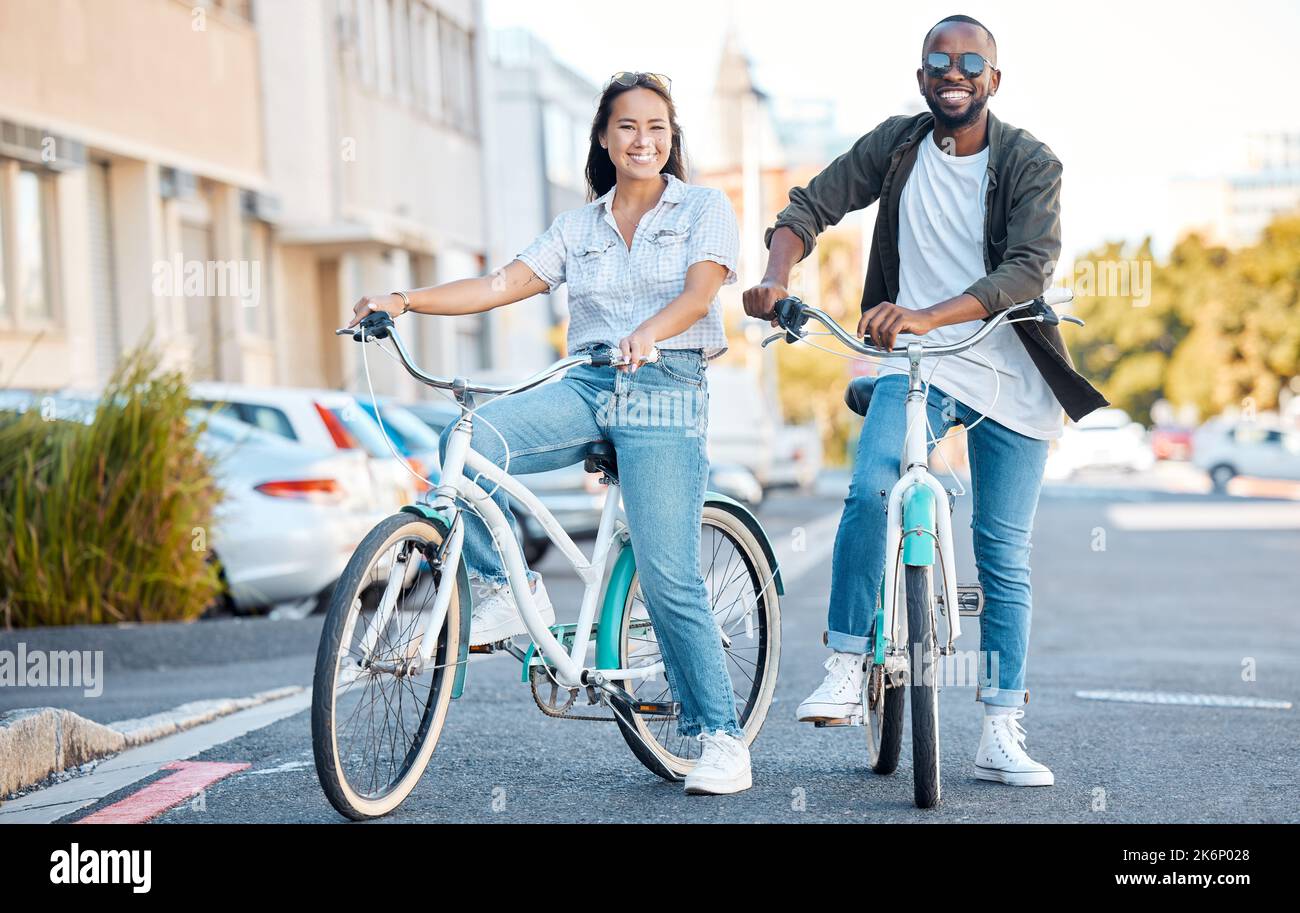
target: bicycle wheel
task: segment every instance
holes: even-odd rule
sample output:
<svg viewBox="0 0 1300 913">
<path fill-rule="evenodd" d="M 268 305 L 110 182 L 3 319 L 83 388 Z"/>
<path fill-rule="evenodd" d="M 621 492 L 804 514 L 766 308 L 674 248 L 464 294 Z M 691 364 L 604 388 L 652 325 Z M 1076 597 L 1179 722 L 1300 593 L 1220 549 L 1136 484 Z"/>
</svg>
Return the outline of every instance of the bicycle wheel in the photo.
<svg viewBox="0 0 1300 913">
<path fill-rule="evenodd" d="M 403 513 L 385 518 L 361 542 L 336 585 L 320 641 L 313 684 L 312 723 L 313 748 L 318 777 L 329 801 L 341 813 L 354 821 L 382 816 L 396 808 L 417 784 L 438 742 L 453 690 L 460 639 L 460 601 L 469 596 L 458 591 L 455 569 L 433 570 L 428 562 L 442 542 L 443 530 L 428 521 Z M 442 585 L 453 586 L 450 606 L 431 660 L 423 669 L 413 670 L 408 663 L 418 655 L 427 613 Z M 394 604 L 383 626 L 377 625 L 377 611 L 389 585 Z M 373 628 L 371 649 L 365 647 L 368 629 Z"/>
<path fill-rule="evenodd" d="M 905 692 L 903 687 L 891 682 L 882 665 L 878 666 L 870 662 L 873 654 L 868 652 L 863 680 L 862 699 L 869 765 L 874 772 L 881 775 L 893 774 L 900 758 L 905 707 Z M 875 634 L 875 621 L 868 635 L 870 642 L 874 644 Z"/>
<path fill-rule="evenodd" d="M 940 760 L 938 746 L 938 658 L 930 593 L 930 568 L 907 566 L 906 571 L 906 598 L 908 617 L 909 670 L 908 677 L 911 707 L 915 805 L 921 808 L 932 808 L 940 802 Z"/>
<path fill-rule="evenodd" d="M 707 504 L 703 511 L 700 554 L 701 574 L 727 659 L 738 716 L 746 744 L 752 744 L 767 717 L 777 677 L 780 648 L 780 610 L 773 569 L 761 544 L 744 524 L 727 510 Z M 620 704 L 614 716 L 634 755 L 649 769 L 666 780 L 681 780 L 694 766 L 701 750 L 697 739 L 678 734 L 675 714 L 638 715 Z M 620 667 L 631 669 L 662 662 L 660 647 L 639 584 L 639 574 L 634 574 L 625 606 L 619 640 Z M 675 699 L 665 675 L 628 681 L 625 688 L 639 702 L 671 704 Z"/>
</svg>

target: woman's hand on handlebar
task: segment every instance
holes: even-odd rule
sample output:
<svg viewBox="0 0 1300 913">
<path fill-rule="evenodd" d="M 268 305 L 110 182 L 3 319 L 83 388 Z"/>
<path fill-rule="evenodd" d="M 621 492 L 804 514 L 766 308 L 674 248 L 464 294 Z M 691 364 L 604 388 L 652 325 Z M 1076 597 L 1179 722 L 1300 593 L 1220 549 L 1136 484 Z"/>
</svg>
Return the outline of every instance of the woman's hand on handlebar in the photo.
<svg viewBox="0 0 1300 913">
<path fill-rule="evenodd" d="M 653 356 L 656 340 L 653 333 L 647 330 L 639 328 L 619 341 L 619 347 L 624 363 L 618 369 L 628 374 L 636 370 L 640 366 L 641 360 Z"/>
<path fill-rule="evenodd" d="M 354 327 L 364 318 L 372 313 L 385 312 L 394 318 L 402 314 L 406 305 L 401 297 L 394 293 L 384 295 L 371 295 L 363 296 L 354 307 L 354 316 L 348 328 Z"/>
<path fill-rule="evenodd" d="M 867 343 L 881 349 L 890 350 L 894 348 L 897 334 L 905 332 L 920 336 L 936 328 L 937 325 L 927 310 L 914 310 L 902 307 L 892 302 L 884 301 L 863 313 L 857 327 L 857 336 L 864 339 Z"/>
</svg>

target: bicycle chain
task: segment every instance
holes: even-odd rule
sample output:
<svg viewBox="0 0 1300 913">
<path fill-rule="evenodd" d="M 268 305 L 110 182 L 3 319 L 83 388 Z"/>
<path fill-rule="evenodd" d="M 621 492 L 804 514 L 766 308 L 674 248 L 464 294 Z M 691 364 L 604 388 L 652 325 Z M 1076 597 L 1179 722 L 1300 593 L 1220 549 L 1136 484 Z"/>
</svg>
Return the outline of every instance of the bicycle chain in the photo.
<svg viewBox="0 0 1300 913">
<path fill-rule="evenodd" d="M 614 716 L 589 716 L 572 713 L 576 703 L 578 688 L 565 689 L 570 692 L 569 700 L 561 709 L 543 700 L 538 688 L 538 680 L 555 685 L 553 680 L 543 667 L 535 666 L 530 671 L 530 689 L 536 705 L 549 718 L 579 721 L 614 722 Z M 597 706 L 593 701 L 592 706 Z"/>
</svg>

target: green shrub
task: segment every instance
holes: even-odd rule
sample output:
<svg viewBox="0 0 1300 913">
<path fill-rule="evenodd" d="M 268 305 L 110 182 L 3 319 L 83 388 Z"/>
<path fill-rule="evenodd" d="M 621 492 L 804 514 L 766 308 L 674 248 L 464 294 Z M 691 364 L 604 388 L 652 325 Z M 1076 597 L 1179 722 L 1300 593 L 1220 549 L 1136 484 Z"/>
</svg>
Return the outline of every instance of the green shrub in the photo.
<svg viewBox="0 0 1300 913">
<path fill-rule="evenodd" d="M 89 424 L 36 407 L 22 414 L 0 413 L 0 624 L 5 627 L 196 619 L 219 591 L 218 572 L 206 561 L 214 508 L 220 496 L 208 462 L 197 448 L 198 432 L 187 419 L 188 391 L 181 374 L 158 371 L 158 358 L 146 347 L 126 355 L 106 387 Z"/>
</svg>

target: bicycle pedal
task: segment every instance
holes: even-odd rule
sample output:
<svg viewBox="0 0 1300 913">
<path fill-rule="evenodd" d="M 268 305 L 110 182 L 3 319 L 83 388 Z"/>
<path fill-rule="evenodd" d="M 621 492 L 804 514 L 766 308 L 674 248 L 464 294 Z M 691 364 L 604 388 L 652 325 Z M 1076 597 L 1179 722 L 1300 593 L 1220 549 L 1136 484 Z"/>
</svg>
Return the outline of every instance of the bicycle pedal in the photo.
<svg viewBox="0 0 1300 913">
<path fill-rule="evenodd" d="M 818 719 L 813 721 L 815 728 L 836 728 L 858 726 L 863 725 L 863 718 L 861 714 L 855 714 L 849 717 Z"/>
<path fill-rule="evenodd" d="M 681 706 L 679 702 L 637 702 L 631 705 L 632 712 L 642 715 L 659 715 L 672 718 L 679 716 Z"/>
<path fill-rule="evenodd" d="M 468 654 L 490 654 L 498 652 L 502 649 L 502 642 L 474 645 L 468 646 Z"/>
<path fill-rule="evenodd" d="M 959 616 L 978 616 L 982 614 L 984 603 L 984 593 L 982 587 L 978 584 L 958 584 L 958 602 Z"/>
</svg>

